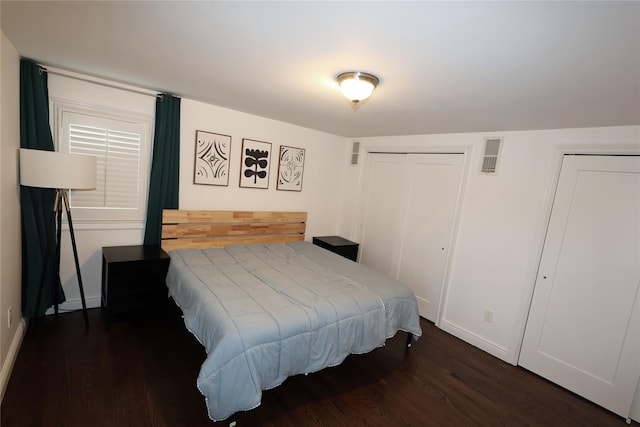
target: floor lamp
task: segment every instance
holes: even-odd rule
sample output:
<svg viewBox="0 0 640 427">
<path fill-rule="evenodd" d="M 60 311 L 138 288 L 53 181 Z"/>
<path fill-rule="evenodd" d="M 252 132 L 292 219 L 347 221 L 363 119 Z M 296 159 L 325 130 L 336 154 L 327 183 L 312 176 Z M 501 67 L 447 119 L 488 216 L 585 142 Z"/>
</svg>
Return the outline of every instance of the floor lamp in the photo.
<svg viewBox="0 0 640 427">
<path fill-rule="evenodd" d="M 57 236 L 56 267 L 55 277 L 59 278 L 60 268 L 60 255 L 63 205 L 66 211 L 81 299 L 85 325 L 88 329 L 89 323 L 73 225 L 71 216 L 69 199 L 67 193 L 69 189 L 78 190 L 85 190 L 96 189 L 96 157 L 83 155 L 63 153 L 51 151 L 24 149 L 20 149 L 20 184 L 24 186 L 55 189 L 56 193 L 48 230 L 48 234 L 40 278 L 36 306 L 36 314 L 39 308 L 45 281 L 46 272 L 55 229 Z M 55 313 L 58 314 L 58 286 L 55 285 Z"/>
</svg>

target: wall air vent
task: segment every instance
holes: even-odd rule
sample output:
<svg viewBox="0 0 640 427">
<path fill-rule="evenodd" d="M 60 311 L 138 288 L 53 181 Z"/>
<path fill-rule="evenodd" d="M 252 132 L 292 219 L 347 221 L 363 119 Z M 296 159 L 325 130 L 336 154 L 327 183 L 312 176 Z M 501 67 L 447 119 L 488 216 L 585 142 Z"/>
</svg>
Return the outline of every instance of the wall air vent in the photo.
<svg viewBox="0 0 640 427">
<path fill-rule="evenodd" d="M 351 165 L 357 165 L 358 163 L 359 152 L 360 146 L 360 142 L 355 141 L 357 142 L 353 142 L 352 146 L 351 161 Z"/>
<path fill-rule="evenodd" d="M 485 141 L 483 158 L 482 160 L 481 173 L 495 175 L 497 170 L 499 155 L 501 148 L 502 142 L 502 138 L 486 138 Z"/>
</svg>

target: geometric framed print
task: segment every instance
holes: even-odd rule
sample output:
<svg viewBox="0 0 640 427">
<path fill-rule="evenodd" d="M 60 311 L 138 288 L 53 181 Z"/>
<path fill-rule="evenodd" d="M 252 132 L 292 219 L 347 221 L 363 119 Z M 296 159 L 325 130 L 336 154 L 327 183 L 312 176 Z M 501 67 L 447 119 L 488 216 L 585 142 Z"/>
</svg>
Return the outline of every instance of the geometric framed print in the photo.
<svg viewBox="0 0 640 427">
<path fill-rule="evenodd" d="M 204 131 L 196 130 L 195 164 L 194 167 L 194 184 L 228 186 L 231 145 L 231 136 Z"/>
<path fill-rule="evenodd" d="M 281 146 L 280 151 L 278 171 L 277 188 L 279 190 L 292 191 L 301 191 L 302 187 L 303 173 L 304 169 L 305 153 L 304 149 L 287 146 Z"/>
<path fill-rule="evenodd" d="M 241 169 L 239 187 L 253 188 L 268 189 L 269 181 L 269 174 L 271 159 L 271 143 L 253 140 L 244 138 L 242 141 Z"/>
</svg>

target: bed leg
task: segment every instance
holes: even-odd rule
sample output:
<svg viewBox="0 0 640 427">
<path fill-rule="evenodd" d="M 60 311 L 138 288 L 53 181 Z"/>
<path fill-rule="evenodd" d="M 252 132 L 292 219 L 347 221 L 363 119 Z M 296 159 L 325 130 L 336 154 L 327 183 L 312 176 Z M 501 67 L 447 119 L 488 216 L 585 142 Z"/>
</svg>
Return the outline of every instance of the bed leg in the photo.
<svg viewBox="0 0 640 427">
<path fill-rule="evenodd" d="M 409 348 L 411 348 L 413 339 L 413 334 L 411 333 L 407 333 L 406 347 Z"/>
</svg>

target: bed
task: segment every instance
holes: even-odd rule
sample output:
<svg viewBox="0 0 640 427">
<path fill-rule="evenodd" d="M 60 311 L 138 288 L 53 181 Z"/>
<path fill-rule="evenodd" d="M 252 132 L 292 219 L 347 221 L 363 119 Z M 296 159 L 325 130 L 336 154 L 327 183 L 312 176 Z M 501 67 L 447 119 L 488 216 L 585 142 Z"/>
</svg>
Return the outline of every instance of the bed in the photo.
<svg viewBox="0 0 640 427">
<path fill-rule="evenodd" d="M 240 411 L 260 406 L 262 391 L 278 386 L 289 376 L 309 373 L 340 364 L 348 355 L 365 353 L 383 345 L 401 329 L 413 340 L 421 336 L 417 304 L 413 292 L 406 286 L 361 265 L 305 241 L 306 212 L 198 211 L 164 210 L 162 246 L 172 257 L 166 281 L 170 295 L 182 311 L 186 327 L 205 348 L 207 355 L 198 375 L 197 386 L 205 398 L 209 416 L 214 421 L 224 420 Z"/>
</svg>

